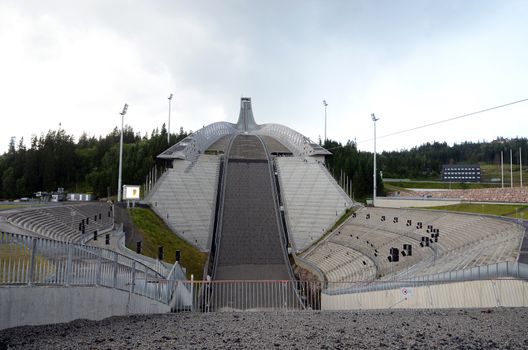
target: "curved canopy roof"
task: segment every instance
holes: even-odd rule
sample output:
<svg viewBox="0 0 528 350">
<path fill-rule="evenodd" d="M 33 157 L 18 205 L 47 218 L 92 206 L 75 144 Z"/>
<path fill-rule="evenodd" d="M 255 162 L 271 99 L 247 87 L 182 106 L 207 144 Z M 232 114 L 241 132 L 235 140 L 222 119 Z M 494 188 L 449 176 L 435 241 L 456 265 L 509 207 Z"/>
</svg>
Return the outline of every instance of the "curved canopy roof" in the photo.
<svg viewBox="0 0 528 350">
<path fill-rule="evenodd" d="M 251 103 L 251 98 L 247 97 L 242 97 L 239 117 L 236 124 L 225 122 L 218 122 L 210 124 L 200 129 L 158 155 L 158 159 L 181 159 L 192 160 L 209 148 L 214 143 L 224 136 L 239 133 L 251 133 L 268 136 L 274 138 L 288 148 L 294 156 L 305 156 L 328 155 L 331 153 L 305 136 L 286 126 L 272 123 L 259 125 L 254 118 Z"/>
</svg>

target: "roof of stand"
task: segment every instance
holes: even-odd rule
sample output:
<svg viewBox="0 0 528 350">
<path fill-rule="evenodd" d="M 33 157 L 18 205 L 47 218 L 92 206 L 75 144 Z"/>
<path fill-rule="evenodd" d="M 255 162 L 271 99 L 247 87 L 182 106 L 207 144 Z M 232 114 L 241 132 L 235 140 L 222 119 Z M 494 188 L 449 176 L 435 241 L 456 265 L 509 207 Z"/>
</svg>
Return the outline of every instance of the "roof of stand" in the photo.
<svg viewBox="0 0 528 350">
<path fill-rule="evenodd" d="M 242 97 L 240 111 L 238 120 L 236 124 L 225 122 L 219 122 L 210 124 L 200 129 L 166 150 L 156 157 L 159 159 L 180 159 L 193 160 L 207 149 L 215 142 L 227 135 L 231 135 L 237 133 L 254 133 L 258 135 L 264 135 L 275 139 L 291 150 L 292 154 L 296 156 L 305 156 L 330 155 L 331 153 L 319 145 L 303 135 L 290 128 L 280 124 L 257 124 L 254 118 L 251 101 L 251 97 Z"/>
</svg>

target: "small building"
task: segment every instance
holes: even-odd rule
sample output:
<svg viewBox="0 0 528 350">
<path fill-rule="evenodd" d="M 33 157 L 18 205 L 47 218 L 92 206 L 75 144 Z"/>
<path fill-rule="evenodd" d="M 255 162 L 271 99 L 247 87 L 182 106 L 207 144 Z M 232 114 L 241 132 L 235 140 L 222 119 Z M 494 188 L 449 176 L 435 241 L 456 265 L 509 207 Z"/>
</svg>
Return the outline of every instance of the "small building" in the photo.
<svg viewBox="0 0 528 350">
<path fill-rule="evenodd" d="M 442 170 L 442 180 L 448 182 L 481 182 L 481 170 L 480 165 L 443 165 Z"/>
<path fill-rule="evenodd" d="M 57 188 L 59 189 L 55 192 L 52 192 L 51 197 L 51 201 L 54 202 L 60 202 L 66 200 L 66 194 L 64 190 L 64 188 Z"/>
</svg>

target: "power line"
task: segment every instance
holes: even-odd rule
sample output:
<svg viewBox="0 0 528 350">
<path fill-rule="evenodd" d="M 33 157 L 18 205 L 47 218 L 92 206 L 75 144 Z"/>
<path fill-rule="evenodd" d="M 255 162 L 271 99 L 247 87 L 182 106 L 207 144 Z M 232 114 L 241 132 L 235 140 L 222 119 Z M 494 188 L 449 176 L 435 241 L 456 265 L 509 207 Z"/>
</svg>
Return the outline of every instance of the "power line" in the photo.
<svg viewBox="0 0 528 350">
<path fill-rule="evenodd" d="M 528 98 L 508 103 L 493 107 L 484 109 L 474 112 L 469 113 L 454 117 L 426 124 L 408 129 L 403 130 L 384 135 L 376 137 L 379 139 L 388 137 L 408 132 L 447 122 L 467 117 L 482 113 L 501 108 L 528 101 Z M 372 138 L 356 142 L 361 143 L 371 141 L 374 139 Z"/>
</svg>

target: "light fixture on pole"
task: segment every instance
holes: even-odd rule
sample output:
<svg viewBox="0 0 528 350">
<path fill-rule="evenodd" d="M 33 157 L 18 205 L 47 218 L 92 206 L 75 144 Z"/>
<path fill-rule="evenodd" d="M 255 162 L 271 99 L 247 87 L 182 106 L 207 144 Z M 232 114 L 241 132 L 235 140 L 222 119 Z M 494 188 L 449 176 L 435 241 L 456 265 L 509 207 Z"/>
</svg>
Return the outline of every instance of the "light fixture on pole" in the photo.
<svg viewBox="0 0 528 350">
<path fill-rule="evenodd" d="M 501 151 L 501 188 L 504 188 L 504 162 L 503 151 Z"/>
<path fill-rule="evenodd" d="M 327 108 L 328 104 L 326 100 L 323 100 L 324 109 L 325 121 L 324 135 L 324 139 L 323 144 L 326 142 L 327 138 Z"/>
<path fill-rule="evenodd" d="M 118 197 L 117 201 L 121 203 L 122 197 L 122 166 L 123 144 L 123 135 L 124 121 L 124 117 L 127 112 L 128 106 L 128 104 L 125 104 L 121 113 L 120 114 L 122 117 L 122 122 L 120 138 L 120 142 L 119 161 L 118 182 Z"/>
<path fill-rule="evenodd" d="M 379 119 L 380 118 L 376 118 L 375 113 L 371 114 L 372 121 L 374 122 L 374 156 L 373 177 L 373 194 L 372 205 L 375 206 L 375 202 L 377 185 L 376 164 L 376 123 Z"/>
<path fill-rule="evenodd" d="M 167 139 L 168 144 L 170 144 L 170 128 L 171 110 L 171 103 L 173 95 L 172 92 L 168 98 L 169 107 L 168 122 Z"/>
<path fill-rule="evenodd" d="M 520 186 L 522 189 L 523 185 L 522 168 L 522 149 L 523 148 L 519 147 L 519 161 L 520 177 Z"/>
</svg>

